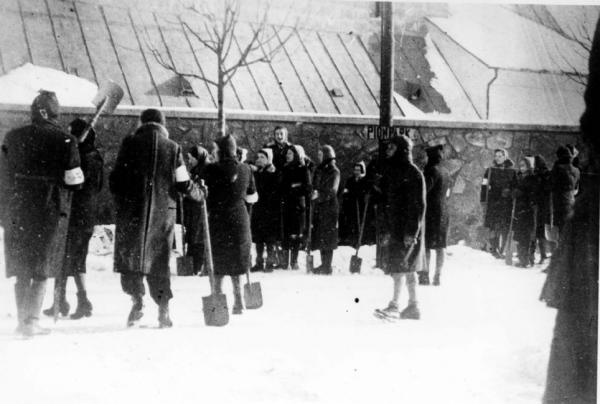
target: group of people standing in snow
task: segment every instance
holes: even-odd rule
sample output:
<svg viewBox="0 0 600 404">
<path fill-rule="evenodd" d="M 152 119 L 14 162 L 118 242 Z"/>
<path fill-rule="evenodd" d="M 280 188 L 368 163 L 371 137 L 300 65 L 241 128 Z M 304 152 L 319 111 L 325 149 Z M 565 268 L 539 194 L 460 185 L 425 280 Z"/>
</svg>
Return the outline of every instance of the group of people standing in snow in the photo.
<svg viewBox="0 0 600 404">
<path fill-rule="evenodd" d="M 512 230 L 512 238 L 517 244 L 518 266 L 524 268 L 535 265 L 535 252 L 539 248 L 540 259 L 539 264 L 543 264 L 547 258 L 551 242 L 557 241 L 545 239 L 548 226 L 556 226 L 560 235 L 567 220 L 572 216 L 575 198 L 579 191 L 580 173 L 578 166 L 578 151 L 574 146 L 567 144 L 556 149 L 556 160 L 550 170 L 544 157 L 540 155 L 520 155 L 516 167 L 505 149 L 495 149 L 493 165 L 487 169 L 483 178 L 481 190 L 481 201 L 485 210 L 484 224 L 490 231 L 488 251 L 497 258 L 503 258 L 505 254 L 512 254 L 507 249 L 507 242 Z"/>
</svg>

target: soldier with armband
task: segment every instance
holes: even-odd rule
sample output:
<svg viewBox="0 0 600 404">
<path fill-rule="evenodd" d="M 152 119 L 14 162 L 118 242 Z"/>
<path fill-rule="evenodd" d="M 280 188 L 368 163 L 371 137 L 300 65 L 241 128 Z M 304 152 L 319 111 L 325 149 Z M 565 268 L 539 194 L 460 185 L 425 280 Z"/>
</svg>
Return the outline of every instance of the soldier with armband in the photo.
<svg viewBox="0 0 600 404">
<path fill-rule="evenodd" d="M 7 277 L 16 276 L 15 293 L 18 322 L 17 333 L 30 337 L 34 335 L 47 334 L 51 331 L 39 325 L 39 319 L 46 288 L 47 278 L 58 276 L 62 266 L 71 208 L 72 190 L 81 187 L 84 181 L 77 144 L 77 139 L 63 130 L 57 123 L 60 109 L 56 94 L 42 89 L 31 105 L 32 124 L 10 131 L 3 140 L 0 159 L 0 180 L 2 192 L 0 210 L 5 231 L 5 252 Z"/>
</svg>

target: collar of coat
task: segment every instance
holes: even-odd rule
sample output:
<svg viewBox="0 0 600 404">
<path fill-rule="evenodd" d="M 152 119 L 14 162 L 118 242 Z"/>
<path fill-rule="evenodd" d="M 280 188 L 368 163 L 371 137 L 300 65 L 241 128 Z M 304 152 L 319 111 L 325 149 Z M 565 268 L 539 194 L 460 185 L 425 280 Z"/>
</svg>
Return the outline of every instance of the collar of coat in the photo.
<svg viewBox="0 0 600 404">
<path fill-rule="evenodd" d="M 147 128 L 152 129 L 158 131 L 158 133 L 162 135 L 166 138 L 168 139 L 169 137 L 169 133 L 165 126 L 161 124 L 153 122 L 146 122 L 148 123 L 144 123 L 137 129 L 145 129 Z"/>
</svg>

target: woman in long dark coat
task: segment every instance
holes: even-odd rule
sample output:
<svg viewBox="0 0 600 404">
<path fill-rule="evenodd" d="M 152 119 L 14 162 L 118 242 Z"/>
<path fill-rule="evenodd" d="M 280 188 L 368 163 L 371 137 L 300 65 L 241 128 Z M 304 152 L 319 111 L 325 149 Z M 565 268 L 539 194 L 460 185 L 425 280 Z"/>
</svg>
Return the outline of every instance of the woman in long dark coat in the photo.
<svg viewBox="0 0 600 404">
<path fill-rule="evenodd" d="M 534 264 L 532 257 L 534 247 L 536 228 L 535 222 L 536 218 L 536 203 L 537 179 L 534 174 L 534 157 L 522 157 L 518 162 L 518 173 L 513 186 L 513 197 L 516 199 L 515 204 L 515 213 L 513 221 L 513 240 L 518 243 L 517 252 L 519 263 L 515 265 L 523 268 Z"/>
<path fill-rule="evenodd" d="M 366 196 L 369 192 L 371 186 L 370 182 L 366 176 L 366 167 L 363 161 L 354 164 L 353 173 L 346 181 L 340 195 L 342 200 L 339 221 L 339 244 L 347 246 L 357 247 L 359 229 L 359 225 L 362 220 L 365 207 Z M 373 244 L 375 239 L 374 213 L 372 200 L 368 207 L 367 215 L 363 232 L 362 244 Z"/>
<path fill-rule="evenodd" d="M 198 202 L 186 196 L 183 200 L 183 210 L 184 212 L 183 219 L 185 230 L 185 242 L 187 246 L 187 255 L 193 258 L 194 273 L 203 275 L 204 253 L 203 231 L 201 219 L 202 209 L 202 202 Z M 195 144 L 189 149 L 187 157 L 190 164 L 190 176 L 192 181 L 199 185 L 208 163 L 209 155 L 208 151 L 204 148 Z"/>
<path fill-rule="evenodd" d="M 412 163 L 412 142 L 407 136 L 400 136 L 391 140 L 386 151 L 386 162 L 383 169 L 383 176 L 375 190 L 381 190 L 384 210 L 383 250 L 382 258 L 385 271 L 393 277 L 394 291 L 392 299 L 386 308 L 382 310 L 376 310 L 376 314 L 412 319 L 420 319 L 420 313 L 417 301 L 415 272 L 421 271 L 424 255 L 424 241 L 426 198 L 426 191 L 424 178 L 422 172 Z M 398 309 L 400 290 L 405 279 L 409 295 L 409 305 L 400 313 Z"/>
<path fill-rule="evenodd" d="M 283 236 L 282 245 L 284 252 L 284 258 L 290 261 L 290 267 L 293 269 L 298 269 L 298 265 L 297 261 L 299 249 L 301 248 L 306 229 L 306 211 L 307 205 L 312 189 L 312 185 L 310 172 L 305 164 L 304 153 L 301 147 L 294 145 L 288 149 L 286 156 L 286 163 L 281 174 L 280 192 L 282 200 L 283 218 Z M 287 262 L 281 263 L 284 268 L 288 268 Z"/>
<path fill-rule="evenodd" d="M 450 177 L 448 172 L 439 165 L 443 159 L 443 147 L 436 146 L 427 149 L 427 163 L 424 169 L 424 175 L 426 184 L 427 196 L 426 223 L 425 230 L 426 266 L 423 271 L 419 273 L 419 284 L 429 284 L 429 268 L 431 251 L 435 249 L 436 259 L 436 268 L 433 281 L 434 286 L 440 285 L 440 281 L 441 271 L 443 267 L 449 222 L 447 203 L 450 191 Z"/>
<path fill-rule="evenodd" d="M 234 137 L 228 134 L 217 141 L 218 151 L 218 161 L 206 167 L 205 173 L 206 185 L 208 189 L 208 205 L 210 233 L 216 280 L 216 289 L 220 294 L 223 277 L 227 275 L 231 277 L 234 291 L 234 299 L 233 314 L 241 314 L 243 309 L 239 276 L 251 268 L 251 240 L 250 219 L 245 203 L 255 203 L 258 197 L 256 191 L 253 176 L 248 165 L 238 161 L 236 155 L 237 145 Z"/>
<path fill-rule="evenodd" d="M 320 163 L 316 169 L 314 174 L 312 198 L 314 205 L 314 226 L 311 250 L 319 249 L 321 256 L 321 266 L 314 269 L 314 273 L 323 274 L 327 275 L 332 273 L 332 267 L 333 251 L 337 248 L 338 238 L 338 227 L 339 205 L 337 196 L 340 180 L 340 172 L 335 163 L 335 152 L 331 146 L 325 145 L 319 151 L 319 157 Z"/>
<path fill-rule="evenodd" d="M 92 128 L 84 140 L 80 139 L 87 125 L 84 120 L 77 118 L 69 124 L 70 133 L 79 139 L 78 147 L 80 155 L 81 166 L 84 176 L 84 183 L 81 189 L 73 193 L 65 253 L 61 276 L 55 280 L 55 288 L 59 288 L 59 310 L 61 315 L 66 316 L 69 311 L 70 307 L 66 299 L 66 284 L 69 276 L 74 277 L 77 290 L 77 307 L 75 312 L 71 315 L 71 319 L 78 319 L 91 316 L 93 307 L 87 296 L 85 277 L 89 242 L 93 234 L 94 226 L 96 224 L 98 207 L 98 195 L 103 185 L 103 159 L 95 144 L 96 133 Z M 44 311 L 44 315 L 54 316 L 54 304 Z"/>
<path fill-rule="evenodd" d="M 256 264 L 253 268 L 254 271 L 266 271 L 271 272 L 278 264 L 278 260 L 276 248 L 280 237 L 280 215 L 279 174 L 273 164 L 273 151 L 270 147 L 259 150 L 256 165 L 258 168 L 254 175 L 257 190 L 259 198 L 253 208 L 251 217 L 252 239 L 256 246 Z M 263 256 L 265 248 L 267 253 L 266 266 Z"/>
<path fill-rule="evenodd" d="M 559 227 L 560 232 L 573 213 L 573 208 L 575 201 L 575 194 L 578 187 L 580 174 L 579 170 L 572 165 L 572 154 L 566 147 L 560 146 L 557 150 L 556 154 L 558 158 L 553 167 L 551 172 L 552 190 L 553 216 L 555 224 Z"/>
<path fill-rule="evenodd" d="M 534 158 L 534 173 L 537 179 L 536 204 L 537 208 L 536 233 L 537 244 L 540 252 L 540 259 L 539 264 L 543 264 L 547 257 L 547 241 L 545 237 L 545 224 L 550 224 L 550 208 L 551 184 L 550 171 L 544 158 L 540 155 L 536 155 Z"/>
</svg>

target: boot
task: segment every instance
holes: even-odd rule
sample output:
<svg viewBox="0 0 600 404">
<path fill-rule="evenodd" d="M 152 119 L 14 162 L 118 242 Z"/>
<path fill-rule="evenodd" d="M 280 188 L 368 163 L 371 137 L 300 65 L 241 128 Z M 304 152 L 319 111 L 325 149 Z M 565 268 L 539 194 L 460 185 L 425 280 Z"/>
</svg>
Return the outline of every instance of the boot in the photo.
<svg viewBox="0 0 600 404">
<path fill-rule="evenodd" d="M 252 272 L 259 272 L 264 270 L 264 265 L 263 254 L 265 246 L 265 244 L 263 243 L 256 243 L 256 264 L 249 270 Z"/>
<path fill-rule="evenodd" d="M 409 304 L 400 314 L 400 318 L 403 319 L 412 319 L 416 320 L 420 319 L 420 312 L 418 308 L 417 303 L 409 303 Z"/>
<path fill-rule="evenodd" d="M 298 256 L 299 252 L 298 249 L 292 249 L 291 254 L 291 259 L 290 268 L 293 270 L 297 270 L 299 269 L 298 260 Z"/>
<path fill-rule="evenodd" d="M 419 285 L 430 285 L 430 281 L 428 272 L 424 271 L 419 271 L 418 274 L 418 279 Z"/>
<path fill-rule="evenodd" d="M 318 274 L 331 275 L 332 273 L 332 268 L 333 250 L 320 250 L 322 264 L 319 268 Z"/>
<path fill-rule="evenodd" d="M 259 263 L 257 260 L 256 266 L 255 264 L 250 270 L 252 272 L 260 272 L 264 271 L 265 268 L 262 262 Z"/>
<path fill-rule="evenodd" d="M 62 317 L 66 317 L 69 313 L 70 309 L 70 305 L 66 299 L 66 278 L 62 279 L 62 281 L 57 278 L 55 281 L 54 286 L 55 290 L 60 287 L 59 306 L 59 312 Z M 43 314 L 50 317 L 54 317 L 54 302 L 53 305 L 43 311 Z"/>
<path fill-rule="evenodd" d="M 277 256 L 276 246 L 272 244 L 267 244 L 266 247 L 267 251 L 267 255 L 266 264 L 264 270 L 264 272 L 273 272 L 273 270 L 277 268 L 278 259 Z"/>
<path fill-rule="evenodd" d="M 283 250 L 282 257 L 282 258 L 280 261 L 280 268 L 285 270 L 289 269 L 290 254 L 290 250 Z"/>
<path fill-rule="evenodd" d="M 39 320 L 46 289 L 46 280 L 40 281 L 33 280 L 27 294 L 26 301 L 26 318 L 23 329 L 23 335 L 30 337 L 37 335 L 46 335 L 50 333 L 50 329 L 41 327 L 39 324 Z"/>
<path fill-rule="evenodd" d="M 133 304 L 127 320 L 127 327 L 131 327 L 138 323 L 143 316 L 143 300 L 142 296 L 132 296 Z"/>
<path fill-rule="evenodd" d="M 164 303 L 159 304 L 159 314 L 158 318 L 159 324 L 159 328 L 171 328 L 173 325 L 171 318 L 170 320 L 169 310 L 169 306 L 168 302 Z"/>
<path fill-rule="evenodd" d="M 21 282 L 17 281 L 15 284 L 15 296 L 17 311 L 18 326 L 15 332 L 21 334 L 22 334 L 25 328 L 25 322 L 27 315 L 26 297 L 27 297 L 29 286 L 27 282 Z"/>
<path fill-rule="evenodd" d="M 433 284 L 435 286 L 440 286 L 440 274 L 436 274 L 434 275 Z"/>
<path fill-rule="evenodd" d="M 84 291 L 77 292 L 77 306 L 76 310 L 70 317 L 71 319 L 76 320 L 80 319 L 84 317 L 89 317 L 92 315 L 92 311 L 93 307 L 91 303 L 87 297 L 87 293 L 84 289 Z"/>
<path fill-rule="evenodd" d="M 390 301 L 387 307 L 383 309 L 375 309 L 374 315 L 379 318 L 382 319 L 388 320 L 389 319 L 395 319 L 393 320 L 399 319 L 400 313 L 399 315 L 399 310 L 398 306 L 394 301 Z"/>
</svg>

